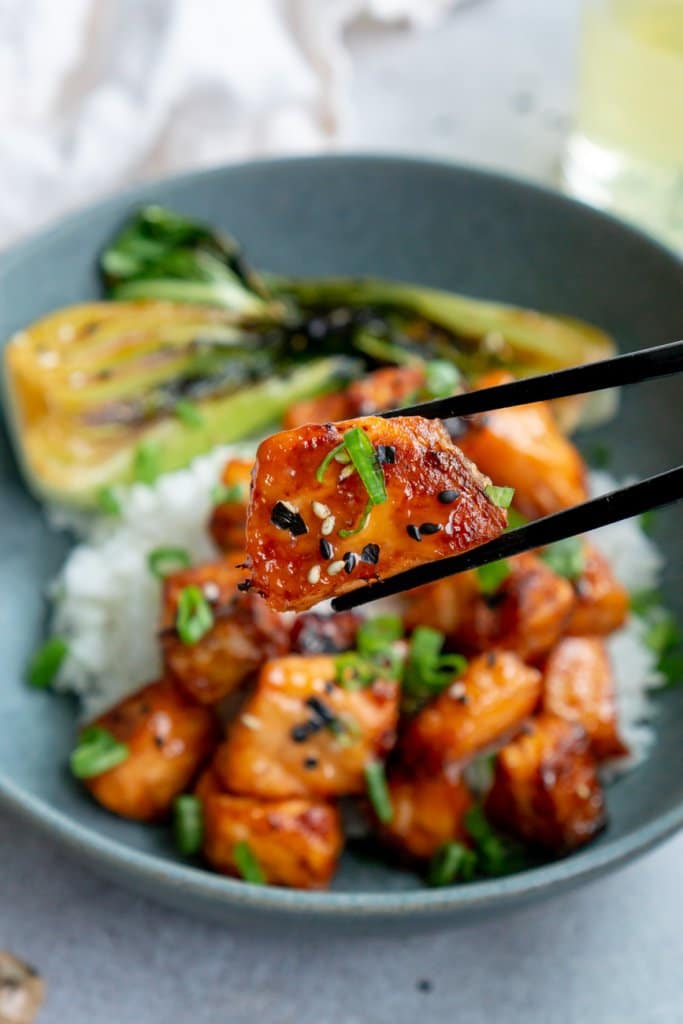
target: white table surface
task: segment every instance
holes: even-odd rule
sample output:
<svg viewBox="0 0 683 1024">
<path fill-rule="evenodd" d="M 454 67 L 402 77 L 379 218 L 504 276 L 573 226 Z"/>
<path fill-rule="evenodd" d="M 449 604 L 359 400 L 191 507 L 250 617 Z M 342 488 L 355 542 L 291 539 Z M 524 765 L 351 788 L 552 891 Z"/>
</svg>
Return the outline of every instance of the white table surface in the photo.
<svg viewBox="0 0 683 1024">
<path fill-rule="evenodd" d="M 398 930 L 389 938 L 343 936 L 322 942 L 299 927 L 287 935 L 243 934 L 170 912 L 94 877 L 19 822 L 0 815 L 0 945 L 34 962 L 45 978 L 48 996 L 39 1020 L 45 1024 L 155 1024 L 190 1021 L 194 1024 L 387 1024 L 438 1024 L 676 1024 L 683 1019 L 683 888 L 681 882 L 682 836 L 617 874 L 553 901 L 463 929 L 406 937 Z M 546 182 L 555 176 L 572 98 L 572 52 L 577 0 L 483 0 L 451 17 L 437 32 L 416 36 L 397 31 L 381 37 L 366 28 L 351 33 L 356 62 L 354 148 L 412 150 L 495 167 Z"/>
</svg>

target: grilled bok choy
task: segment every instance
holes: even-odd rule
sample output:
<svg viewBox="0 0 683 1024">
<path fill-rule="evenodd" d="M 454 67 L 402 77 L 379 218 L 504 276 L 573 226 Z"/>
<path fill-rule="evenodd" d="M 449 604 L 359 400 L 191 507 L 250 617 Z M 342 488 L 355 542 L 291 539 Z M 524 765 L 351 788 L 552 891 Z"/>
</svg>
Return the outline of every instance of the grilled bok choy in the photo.
<svg viewBox="0 0 683 1024">
<path fill-rule="evenodd" d="M 232 239 L 158 206 L 140 209 L 102 255 L 101 266 L 106 287 L 113 298 L 165 298 L 222 305 L 243 312 L 253 312 L 250 303 L 231 293 L 236 283 L 261 305 L 257 315 L 282 316 L 312 334 L 326 351 L 345 352 L 352 347 L 375 364 L 421 362 L 437 359 L 454 362 L 466 381 L 501 367 L 519 378 L 605 358 L 616 350 L 611 338 L 595 326 L 579 320 L 476 299 L 433 288 L 373 278 L 338 278 L 300 279 L 255 273 L 245 262 L 238 244 Z M 614 396 L 604 393 L 588 397 L 576 396 L 556 402 L 556 412 L 565 431 L 610 417 L 614 410 Z"/>
<path fill-rule="evenodd" d="M 354 369 L 342 356 L 296 360 L 284 331 L 246 325 L 224 310 L 181 303 L 142 301 L 92 303 L 66 308 L 35 323 L 12 339 L 6 349 L 7 404 L 21 460 L 34 491 L 52 500 L 86 507 L 96 505 L 103 488 L 140 480 L 148 483 L 161 473 L 185 466 L 192 458 L 218 444 L 239 440 L 278 421 L 290 403 L 339 387 Z"/>
<path fill-rule="evenodd" d="M 93 507 L 102 488 L 151 478 L 181 466 L 218 443 L 236 441 L 275 425 L 289 406 L 303 399 L 343 389 L 351 377 L 386 365 L 424 365 L 430 392 L 452 390 L 456 377 L 462 387 L 491 369 L 504 368 L 520 377 L 606 357 L 615 349 L 609 336 L 589 324 L 419 286 L 374 279 L 293 279 L 258 273 L 249 266 L 233 238 L 158 206 L 147 206 L 134 215 L 101 254 L 100 267 L 108 301 L 74 306 L 47 316 L 12 338 L 5 351 L 7 404 L 19 454 L 33 488 L 41 495 L 70 504 Z M 577 397 L 557 404 L 557 413 L 566 431 L 595 413 Z M 612 411 L 602 405 L 597 415 Z"/>
</svg>

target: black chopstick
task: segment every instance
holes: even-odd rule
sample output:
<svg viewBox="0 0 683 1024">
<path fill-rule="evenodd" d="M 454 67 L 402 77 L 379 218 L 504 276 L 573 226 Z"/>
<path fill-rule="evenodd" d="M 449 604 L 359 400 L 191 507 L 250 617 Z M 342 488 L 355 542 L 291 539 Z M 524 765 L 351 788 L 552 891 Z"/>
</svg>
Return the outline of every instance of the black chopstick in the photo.
<svg viewBox="0 0 683 1024">
<path fill-rule="evenodd" d="M 384 417 L 407 416 L 415 415 L 429 418 L 448 419 L 536 402 L 549 400 L 638 383 L 683 371 L 683 339 L 674 342 L 620 355 L 607 359 L 483 389 L 476 390 L 383 413 Z"/>
<path fill-rule="evenodd" d="M 426 563 L 383 580 L 341 595 L 332 601 L 334 611 L 345 611 L 458 573 L 477 568 L 491 562 L 503 559 L 623 520 L 637 516 L 647 511 L 683 500 L 683 466 L 673 469 L 540 519 L 503 534 L 494 540 L 461 554 Z"/>
</svg>

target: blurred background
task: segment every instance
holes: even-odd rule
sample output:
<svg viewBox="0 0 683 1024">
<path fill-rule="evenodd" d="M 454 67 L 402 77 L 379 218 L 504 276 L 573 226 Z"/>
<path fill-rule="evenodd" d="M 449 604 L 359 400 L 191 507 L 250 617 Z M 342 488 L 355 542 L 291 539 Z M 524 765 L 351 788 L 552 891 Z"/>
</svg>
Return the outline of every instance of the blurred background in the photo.
<svg viewBox="0 0 683 1024">
<path fill-rule="evenodd" d="M 345 149 L 414 152 L 477 164 L 558 186 L 643 223 L 673 245 L 683 245 L 683 0 L 379 0 L 61 0 L 0 0 L 0 241 L 4 243 L 66 210 L 133 181 L 241 158 Z"/>
</svg>

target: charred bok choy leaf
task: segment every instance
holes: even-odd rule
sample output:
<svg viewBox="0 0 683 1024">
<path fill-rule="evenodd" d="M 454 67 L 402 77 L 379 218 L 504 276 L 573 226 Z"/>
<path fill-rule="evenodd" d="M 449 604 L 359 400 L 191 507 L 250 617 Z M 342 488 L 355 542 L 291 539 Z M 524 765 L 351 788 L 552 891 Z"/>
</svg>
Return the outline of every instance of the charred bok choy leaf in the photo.
<svg viewBox="0 0 683 1024">
<path fill-rule="evenodd" d="M 5 353 L 7 404 L 19 454 L 33 488 L 45 498 L 92 508 L 105 489 L 135 481 L 150 482 L 160 473 L 179 468 L 217 444 L 238 441 L 277 422 L 292 402 L 339 388 L 355 367 L 341 356 L 300 360 L 290 344 L 287 332 L 272 325 L 266 329 L 220 309 L 180 303 L 143 301 L 86 304 L 65 309 L 41 320 L 11 339 Z M 180 414 L 190 406 L 196 415 Z"/>
</svg>

